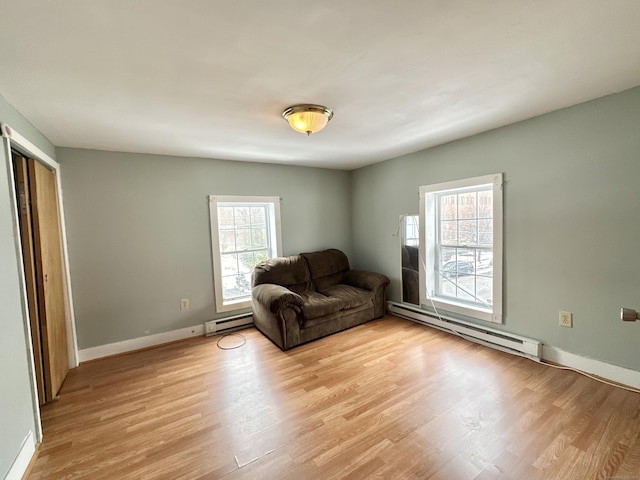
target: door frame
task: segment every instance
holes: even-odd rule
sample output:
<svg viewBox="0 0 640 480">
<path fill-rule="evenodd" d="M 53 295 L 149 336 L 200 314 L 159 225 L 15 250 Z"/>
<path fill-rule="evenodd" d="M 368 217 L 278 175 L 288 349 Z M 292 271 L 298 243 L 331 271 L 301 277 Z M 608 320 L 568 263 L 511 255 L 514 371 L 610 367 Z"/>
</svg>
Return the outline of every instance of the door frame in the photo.
<svg viewBox="0 0 640 480">
<path fill-rule="evenodd" d="M 22 241 L 19 226 L 19 213 L 18 209 L 13 168 L 12 149 L 38 161 L 56 173 L 57 198 L 61 234 L 64 283 L 65 321 L 67 329 L 68 358 L 69 368 L 76 368 L 79 363 L 75 318 L 73 306 L 65 219 L 60 171 L 60 164 L 12 128 L 3 122 L 0 126 L 8 176 L 10 183 L 12 217 L 14 233 L 16 240 L 16 253 L 20 266 L 23 262 L 21 245 Z M 37 426 L 37 441 L 42 442 L 42 431 L 33 352 L 31 341 L 31 332 L 27 298 L 26 280 L 21 267 L 19 273 L 21 287 L 23 319 L 28 344 L 32 386 L 32 392 L 35 415 L 38 419 Z"/>
</svg>

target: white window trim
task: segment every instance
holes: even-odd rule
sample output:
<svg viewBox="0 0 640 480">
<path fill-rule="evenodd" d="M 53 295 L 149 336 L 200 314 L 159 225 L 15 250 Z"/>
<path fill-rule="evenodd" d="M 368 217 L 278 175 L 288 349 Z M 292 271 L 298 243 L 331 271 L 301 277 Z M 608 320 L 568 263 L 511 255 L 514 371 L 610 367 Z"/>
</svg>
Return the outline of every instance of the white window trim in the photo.
<svg viewBox="0 0 640 480">
<path fill-rule="evenodd" d="M 275 228 L 270 230 L 271 236 L 271 244 L 275 243 L 275 256 L 282 256 L 282 245 L 280 207 L 280 197 L 274 196 L 242 196 L 220 195 L 210 195 L 209 200 L 210 222 L 212 250 L 212 259 L 214 274 L 214 285 L 216 312 L 219 313 L 233 311 L 251 307 L 251 300 L 241 300 L 225 303 L 223 297 L 220 244 L 219 240 L 218 223 L 218 203 L 267 203 L 271 204 L 273 208 L 274 224 Z"/>
<path fill-rule="evenodd" d="M 495 323 L 502 323 L 503 315 L 503 218 L 503 173 L 488 175 L 425 186 L 420 186 L 420 209 L 419 216 L 420 239 L 419 252 L 422 260 L 419 271 L 420 303 L 423 308 L 441 310 Z M 435 212 L 427 204 L 426 200 L 428 195 L 441 191 L 467 188 L 482 185 L 493 185 L 493 299 L 491 308 L 473 307 L 465 304 L 430 296 L 429 288 L 433 288 L 432 284 L 435 280 L 434 266 L 431 260 L 435 258 L 434 252 L 427 249 L 427 245 L 435 245 L 436 228 L 433 221 L 426 218 L 435 218 Z"/>
</svg>

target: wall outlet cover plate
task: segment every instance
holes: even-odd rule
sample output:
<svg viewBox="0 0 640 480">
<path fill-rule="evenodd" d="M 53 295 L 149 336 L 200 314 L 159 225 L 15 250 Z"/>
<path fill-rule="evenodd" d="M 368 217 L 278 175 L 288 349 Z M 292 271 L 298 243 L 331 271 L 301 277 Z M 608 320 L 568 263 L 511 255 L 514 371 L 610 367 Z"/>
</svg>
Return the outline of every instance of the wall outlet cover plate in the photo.
<svg viewBox="0 0 640 480">
<path fill-rule="evenodd" d="M 559 316 L 559 325 L 565 327 L 572 328 L 572 313 L 570 312 L 564 311 L 560 311 Z"/>
</svg>

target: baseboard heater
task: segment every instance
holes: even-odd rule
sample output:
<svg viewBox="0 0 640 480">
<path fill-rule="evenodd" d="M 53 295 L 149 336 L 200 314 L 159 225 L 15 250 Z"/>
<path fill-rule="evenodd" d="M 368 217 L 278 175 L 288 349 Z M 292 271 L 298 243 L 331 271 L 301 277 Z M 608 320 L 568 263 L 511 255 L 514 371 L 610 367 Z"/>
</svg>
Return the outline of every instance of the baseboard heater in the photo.
<svg viewBox="0 0 640 480">
<path fill-rule="evenodd" d="M 211 336 L 226 333 L 243 328 L 244 328 L 253 324 L 253 316 L 251 312 L 249 313 L 241 314 L 224 318 L 215 319 L 204 323 L 205 336 Z"/>
<path fill-rule="evenodd" d="M 394 315 L 450 333 L 456 333 L 471 341 L 503 351 L 540 361 L 542 344 L 535 340 L 475 324 L 443 315 L 438 315 L 411 305 L 390 301 L 387 304 L 387 311 Z"/>
</svg>

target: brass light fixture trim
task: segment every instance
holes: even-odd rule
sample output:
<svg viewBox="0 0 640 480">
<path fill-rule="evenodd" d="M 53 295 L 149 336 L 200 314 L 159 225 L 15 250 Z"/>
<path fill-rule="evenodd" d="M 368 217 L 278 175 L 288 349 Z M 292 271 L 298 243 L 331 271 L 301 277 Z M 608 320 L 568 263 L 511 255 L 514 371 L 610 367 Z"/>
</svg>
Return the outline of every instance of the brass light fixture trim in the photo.
<svg viewBox="0 0 640 480">
<path fill-rule="evenodd" d="M 322 130 L 333 116 L 333 110 L 324 106 L 313 104 L 300 104 L 287 107 L 282 114 L 283 118 L 288 122 L 291 128 L 301 133 L 311 134 Z"/>
</svg>

